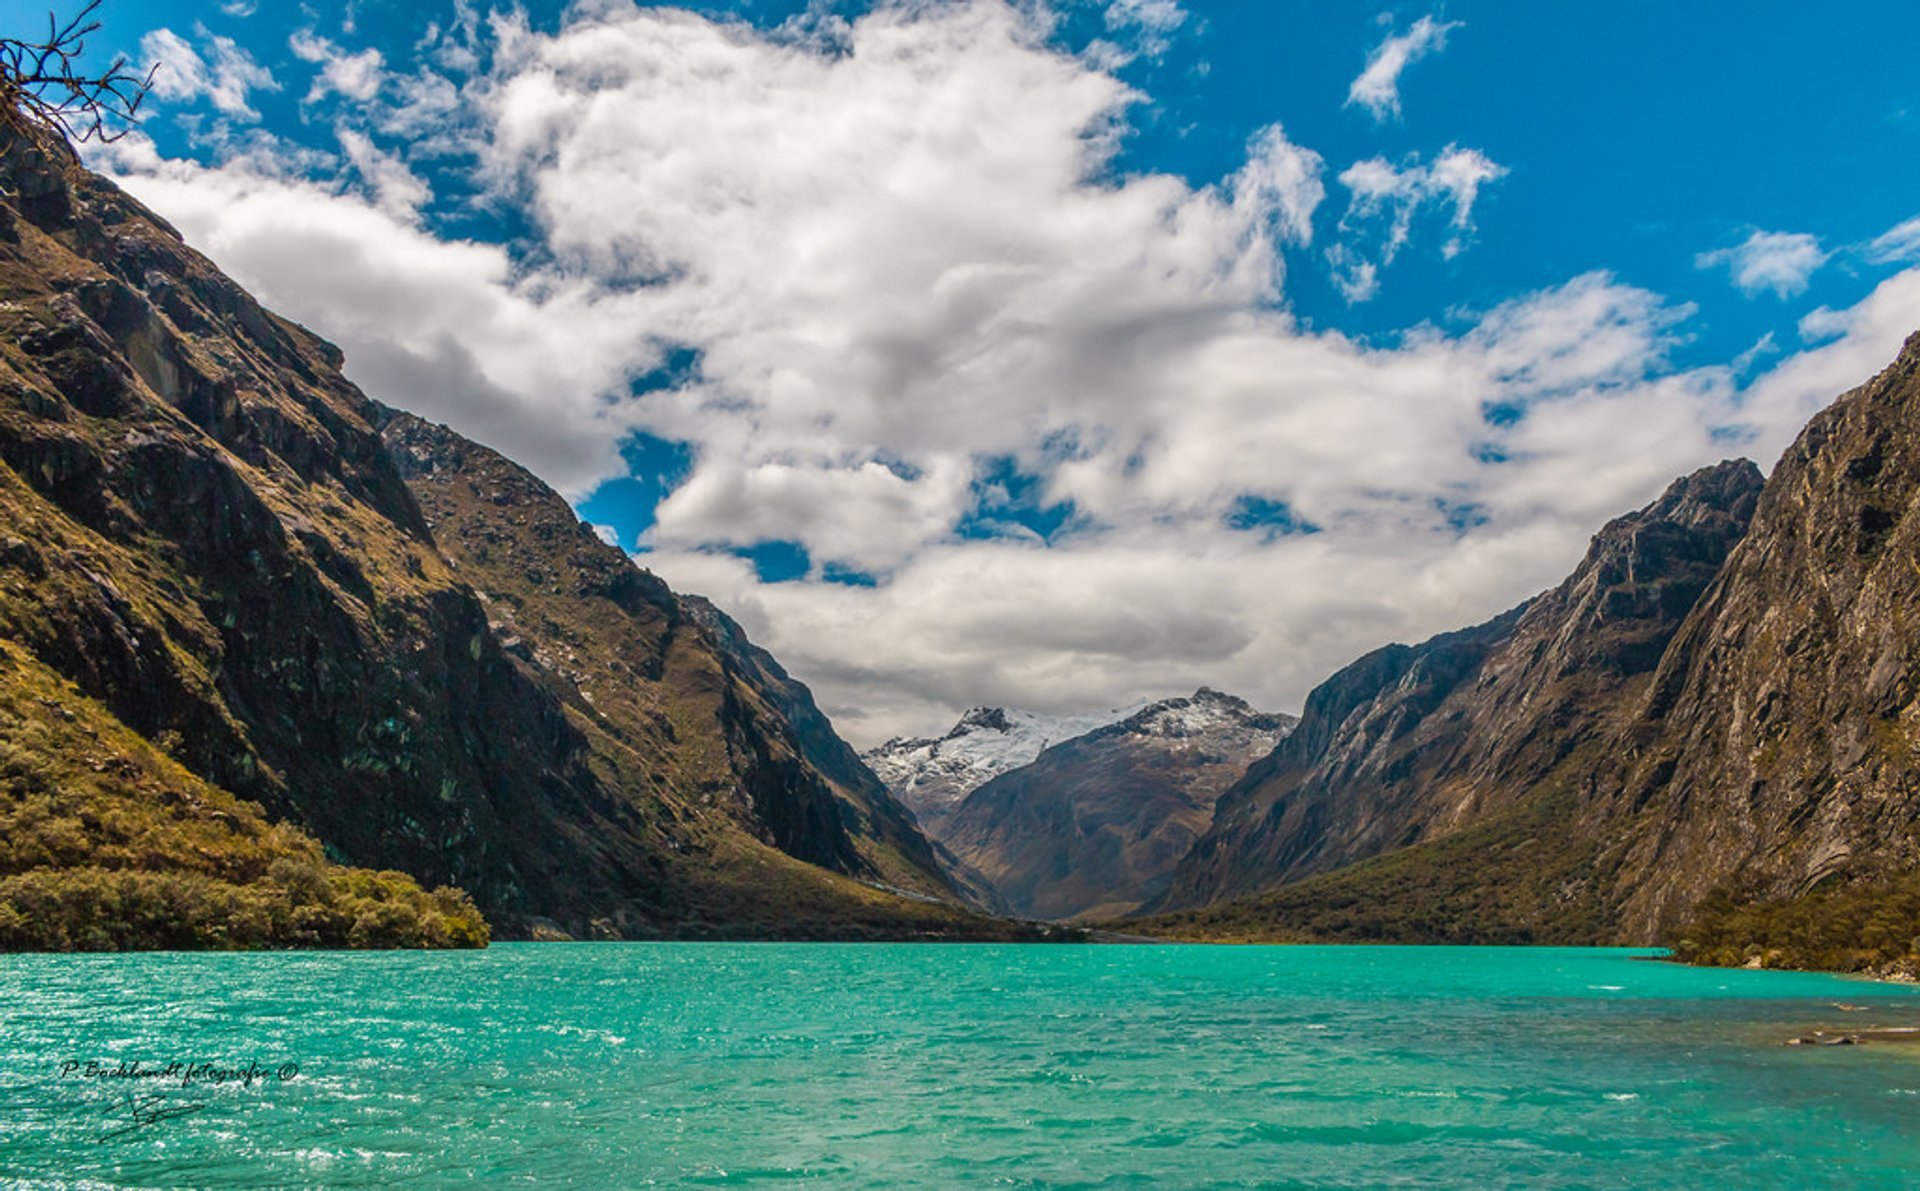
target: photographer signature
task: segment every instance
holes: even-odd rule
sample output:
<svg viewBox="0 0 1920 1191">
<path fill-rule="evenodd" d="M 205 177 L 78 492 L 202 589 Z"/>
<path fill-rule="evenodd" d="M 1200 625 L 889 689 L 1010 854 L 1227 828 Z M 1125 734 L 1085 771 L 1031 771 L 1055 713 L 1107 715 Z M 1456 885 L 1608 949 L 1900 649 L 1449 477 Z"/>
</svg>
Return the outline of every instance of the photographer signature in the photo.
<svg viewBox="0 0 1920 1191">
<path fill-rule="evenodd" d="M 103 1134 L 98 1139 L 103 1142 L 131 1133 L 167 1120 L 191 1115 L 203 1111 L 209 1106 L 203 1103 L 168 1105 L 165 1097 L 160 1095 L 130 1096 L 126 1098 L 126 1116 L 131 1122 L 123 1127 Z"/>
</svg>

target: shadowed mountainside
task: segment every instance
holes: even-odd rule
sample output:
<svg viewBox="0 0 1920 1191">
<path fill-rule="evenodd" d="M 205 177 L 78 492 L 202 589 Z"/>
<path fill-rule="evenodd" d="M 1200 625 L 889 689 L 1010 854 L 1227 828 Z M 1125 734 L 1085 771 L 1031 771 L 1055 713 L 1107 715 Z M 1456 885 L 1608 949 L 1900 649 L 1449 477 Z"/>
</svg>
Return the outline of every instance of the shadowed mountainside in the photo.
<svg viewBox="0 0 1920 1191">
<path fill-rule="evenodd" d="M 461 886 L 509 937 L 543 926 L 585 936 L 917 937 L 1016 933 L 941 901 L 947 886 L 900 810 L 829 755 L 824 718 L 794 725 L 796 690 L 654 579 L 593 537 L 556 495 L 494 453 L 372 403 L 342 377 L 336 349 L 262 308 L 142 206 L 80 166 L 66 146 L 10 112 L 0 115 L 0 542 L 0 635 L 24 661 L 65 681 L 192 776 L 318 838 L 335 861 L 403 871 L 425 882 Z"/>
</svg>

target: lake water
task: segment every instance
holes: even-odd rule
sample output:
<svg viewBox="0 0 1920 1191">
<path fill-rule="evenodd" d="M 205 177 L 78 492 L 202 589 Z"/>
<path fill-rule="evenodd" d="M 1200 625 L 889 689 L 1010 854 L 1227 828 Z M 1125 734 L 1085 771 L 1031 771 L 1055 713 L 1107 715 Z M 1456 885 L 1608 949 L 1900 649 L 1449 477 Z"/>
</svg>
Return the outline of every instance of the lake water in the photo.
<svg viewBox="0 0 1920 1191">
<path fill-rule="evenodd" d="M 1801 974 L 1686 969 L 1607 950 L 1517 949 L 882 945 L 543 944 L 452 954 L 0 956 L 0 1179 L 153 1186 L 567 1181 L 606 1185 L 819 1181 L 828 1185 L 1903 1186 L 1920 1177 L 1920 1053 L 1902 1046 L 1784 1047 L 1783 1040 L 1807 1028 L 1920 1025 L 1920 996 L 1907 989 Z"/>
</svg>

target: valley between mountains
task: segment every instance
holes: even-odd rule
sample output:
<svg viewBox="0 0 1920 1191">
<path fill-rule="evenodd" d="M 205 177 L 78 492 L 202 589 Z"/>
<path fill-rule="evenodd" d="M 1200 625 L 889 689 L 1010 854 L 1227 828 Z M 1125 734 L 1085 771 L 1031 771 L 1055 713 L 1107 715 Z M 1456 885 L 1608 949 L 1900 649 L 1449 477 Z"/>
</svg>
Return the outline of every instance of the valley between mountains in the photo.
<svg viewBox="0 0 1920 1191">
<path fill-rule="evenodd" d="M 7 110 L 0 121 L 0 940 L 7 949 L 474 946 L 493 938 L 1072 939 L 1083 925 L 1180 939 L 1671 944 L 1705 962 L 1912 970 L 1920 897 L 1920 335 L 1880 375 L 1818 414 L 1768 475 L 1743 459 L 1703 469 L 1601 528 L 1567 580 L 1483 624 L 1362 656 L 1314 689 L 1297 717 L 1209 689 L 1080 717 L 979 707 L 939 738 L 895 740 L 861 755 L 840 738 L 805 686 L 709 600 L 674 590 L 597 537 L 560 496 L 505 456 L 360 393 L 331 345 L 269 311 L 44 129 Z"/>
</svg>

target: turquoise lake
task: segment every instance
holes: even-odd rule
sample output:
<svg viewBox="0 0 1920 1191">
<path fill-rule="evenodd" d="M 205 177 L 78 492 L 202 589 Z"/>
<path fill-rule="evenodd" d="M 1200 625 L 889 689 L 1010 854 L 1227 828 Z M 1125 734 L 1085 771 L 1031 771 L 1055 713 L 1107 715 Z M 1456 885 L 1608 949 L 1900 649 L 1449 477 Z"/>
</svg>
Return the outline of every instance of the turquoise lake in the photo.
<svg viewBox="0 0 1920 1191">
<path fill-rule="evenodd" d="M 1920 1025 L 1920 992 L 1807 974 L 1687 969 L 1608 949 L 875 945 L 549 944 L 497 946 L 482 953 L 0 956 L 0 1181 L 148 1186 L 580 1183 L 605 1186 L 815 1181 L 834 1186 L 1903 1186 L 1920 1179 L 1920 1047 L 1785 1047 L 1806 1029 Z"/>
</svg>

